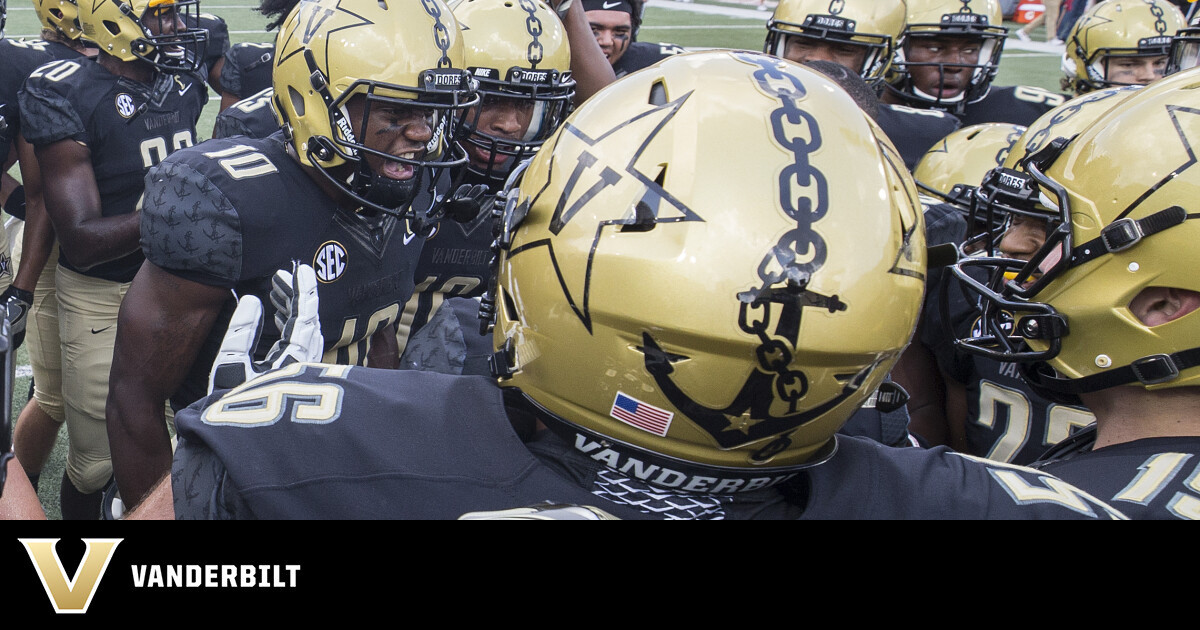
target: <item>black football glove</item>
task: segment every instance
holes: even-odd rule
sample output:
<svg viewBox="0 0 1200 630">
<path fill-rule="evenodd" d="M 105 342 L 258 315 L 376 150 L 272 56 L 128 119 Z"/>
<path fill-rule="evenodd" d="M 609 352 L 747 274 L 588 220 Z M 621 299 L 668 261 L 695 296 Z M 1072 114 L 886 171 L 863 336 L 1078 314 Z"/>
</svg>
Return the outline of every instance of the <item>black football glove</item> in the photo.
<svg viewBox="0 0 1200 630">
<path fill-rule="evenodd" d="M 0 300 L 4 305 L 6 315 L 10 323 L 14 345 L 12 351 L 16 351 L 21 345 L 24 339 L 28 315 L 34 298 L 32 293 L 10 285 L 0 296 Z"/>
<path fill-rule="evenodd" d="M 457 189 L 452 197 L 444 204 L 444 215 L 460 223 L 469 223 L 477 218 L 489 198 L 487 186 L 482 184 L 463 184 Z"/>
<path fill-rule="evenodd" d="M 263 362 L 253 361 L 253 352 L 261 333 L 263 318 L 261 301 L 253 296 L 243 296 L 238 303 L 210 374 L 209 393 L 219 389 L 231 389 L 262 373 L 298 362 L 319 362 L 323 356 L 324 342 L 320 326 L 316 275 L 310 265 L 297 265 L 292 273 L 281 269 L 273 283 L 282 276 L 290 286 L 290 298 L 287 305 L 288 314 L 281 328 L 281 337 L 271 348 Z"/>
</svg>

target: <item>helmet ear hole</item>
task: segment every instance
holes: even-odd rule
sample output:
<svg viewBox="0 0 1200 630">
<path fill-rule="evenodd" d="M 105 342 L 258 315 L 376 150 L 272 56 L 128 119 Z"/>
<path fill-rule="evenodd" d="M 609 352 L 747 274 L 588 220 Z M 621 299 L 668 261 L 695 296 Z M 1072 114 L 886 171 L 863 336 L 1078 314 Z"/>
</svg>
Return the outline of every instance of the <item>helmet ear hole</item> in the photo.
<svg viewBox="0 0 1200 630">
<path fill-rule="evenodd" d="M 101 23 L 104 27 L 111 35 L 116 36 L 120 34 L 121 32 L 120 26 L 114 22 L 106 20 Z"/>
<path fill-rule="evenodd" d="M 663 82 L 660 81 L 655 83 L 651 87 L 648 102 L 652 105 L 665 105 L 669 100 L 666 92 L 666 88 Z"/>
<path fill-rule="evenodd" d="M 297 116 L 302 117 L 305 115 L 305 104 L 303 96 L 296 91 L 291 85 L 288 86 L 288 97 L 293 110 L 296 112 Z"/>
</svg>

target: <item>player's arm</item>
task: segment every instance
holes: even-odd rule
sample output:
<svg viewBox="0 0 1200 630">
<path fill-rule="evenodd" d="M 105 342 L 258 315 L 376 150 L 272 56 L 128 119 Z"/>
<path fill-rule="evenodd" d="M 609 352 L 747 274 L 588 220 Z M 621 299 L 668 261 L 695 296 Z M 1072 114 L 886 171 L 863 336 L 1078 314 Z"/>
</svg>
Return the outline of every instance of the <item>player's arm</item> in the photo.
<svg viewBox="0 0 1200 630">
<path fill-rule="evenodd" d="M 399 348 L 395 323 L 392 323 L 377 332 L 371 337 L 366 363 L 367 367 L 387 369 L 399 369 Z"/>
<path fill-rule="evenodd" d="M 49 259 L 55 236 L 45 209 L 41 176 L 33 147 L 20 136 L 16 140 L 20 172 L 25 189 L 26 201 L 25 227 L 22 238 L 22 250 L 21 261 L 12 285 L 20 289 L 32 293 L 43 270 Z"/>
<path fill-rule="evenodd" d="M 91 162 L 90 152 L 87 146 L 72 139 L 63 139 L 34 147 L 38 163 L 45 166 L 44 170 L 55 174 L 55 185 L 44 189 L 45 208 L 61 244 L 63 253 L 75 268 L 84 269 L 130 254 L 139 248 L 139 225 L 137 212 L 111 217 L 102 217 L 100 196 Z"/>
<path fill-rule="evenodd" d="M 38 497 L 19 462 L 14 457 L 6 461 L 5 479 L 0 494 L 0 520 L 45 520 L 46 517 Z"/>
<path fill-rule="evenodd" d="M 949 434 L 945 409 L 945 391 L 942 385 L 941 373 L 932 352 L 918 341 L 920 337 L 919 333 L 914 336 L 914 340 L 902 353 L 891 373 L 893 380 L 904 388 L 909 395 L 907 406 L 910 418 L 909 431 L 923 438 L 928 447 L 949 444 Z"/>
<path fill-rule="evenodd" d="M 578 106 L 601 89 L 617 79 L 611 65 L 601 50 L 586 18 L 585 11 L 580 0 L 568 0 L 570 4 L 563 22 L 568 37 L 571 56 L 571 70 L 576 82 L 575 105 Z M 562 3 L 554 2 L 556 7 Z"/>
<path fill-rule="evenodd" d="M 187 280 L 166 271 L 149 261 L 145 261 L 131 285 L 120 309 L 106 412 L 108 433 L 115 477 L 122 497 L 143 497 L 171 467 L 171 448 L 165 422 L 164 404 L 184 381 L 224 303 L 232 295 L 228 289 Z"/>
</svg>

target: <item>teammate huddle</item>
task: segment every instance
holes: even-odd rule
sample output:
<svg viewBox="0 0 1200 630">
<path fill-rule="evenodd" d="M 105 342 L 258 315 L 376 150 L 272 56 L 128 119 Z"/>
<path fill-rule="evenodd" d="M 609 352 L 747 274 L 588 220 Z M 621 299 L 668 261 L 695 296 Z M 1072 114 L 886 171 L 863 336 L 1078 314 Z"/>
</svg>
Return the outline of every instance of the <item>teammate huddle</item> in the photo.
<svg viewBox="0 0 1200 630">
<path fill-rule="evenodd" d="M 992 87 L 1006 34 L 996 0 L 783 0 L 769 22 L 764 52 L 658 48 L 659 58 L 637 61 L 641 2 L 456 0 L 387 5 L 359 0 L 310 0 L 262 5 L 278 32 L 274 47 L 225 54 L 219 74 L 201 60 L 207 31 L 185 13 L 192 3 L 150 0 L 118 15 L 141 29 L 139 37 L 98 35 L 98 62 L 58 61 L 31 72 L 19 94 L 22 142 L 74 184 L 41 195 L 60 245 L 57 280 L 68 431 L 98 450 L 63 485 L 87 517 L 111 474 L 134 518 L 501 518 L 540 516 L 639 519 L 1061 518 L 1200 517 L 1193 404 L 1200 287 L 1184 263 L 1196 184 L 1189 138 L 1199 129 L 1194 37 L 1173 5 L 1156 0 L 1107 0 L 1083 16 L 1067 43 L 1073 98 L 1027 87 Z M 229 95 L 214 139 L 194 144 L 205 71 Z M 30 484 L 11 478 L 0 506 L 14 516 L 36 516 Z M 271 87 L 256 90 L 251 79 L 269 60 Z M 80 9 L 80 31 L 90 38 L 89 13 Z"/>
</svg>

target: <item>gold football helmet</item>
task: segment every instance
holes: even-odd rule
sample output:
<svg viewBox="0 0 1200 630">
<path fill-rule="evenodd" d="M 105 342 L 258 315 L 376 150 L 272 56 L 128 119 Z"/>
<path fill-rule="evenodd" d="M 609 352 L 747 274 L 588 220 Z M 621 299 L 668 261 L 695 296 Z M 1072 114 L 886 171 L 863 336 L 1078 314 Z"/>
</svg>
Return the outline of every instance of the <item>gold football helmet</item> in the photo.
<svg viewBox="0 0 1200 630">
<path fill-rule="evenodd" d="M 1166 0 L 1108 0 L 1094 6 L 1080 17 L 1068 35 L 1062 66 L 1064 74 L 1063 87 L 1080 94 L 1093 90 L 1116 85 L 1129 85 L 1132 81 L 1118 82 L 1110 77 L 1110 65 L 1115 58 L 1142 58 L 1163 57 L 1157 71 L 1164 73 L 1171 43 L 1176 32 L 1185 26 L 1184 16 L 1178 8 Z"/>
<path fill-rule="evenodd" d="M 818 72 L 767 54 L 727 50 L 683 53 L 615 82 L 579 107 L 499 196 L 497 280 L 483 300 L 485 325 L 494 316 L 495 371 L 503 388 L 586 454 L 626 474 L 685 491 L 735 492 L 769 486 L 832 455 L 835 431 L 879 386 L 911 336 L 922 299 L 925 269 L 924 225 L 915 184 L 885 135 L 836 84 Z M 745 159 L 712 160 L 735 151 Z"/>
<path fill-rule="evenodd" d="M 78 39 L 82 34 L 82 28 L 79 21 L 79 9 L 75 0 L 33 0 L 34 9 L 43 27 L 57 32 L 63 39 L 68 41 Z"/>
<path fill-rule="evenodd" d="M 1003 24 L 1002 10 L 998 0 L 907 0 L 907 17 L 906 26 L 898 44 L 894 62 L 887 78 L 888 89 L 903 100 L 918 107 L 936 107 L 961 115 L 967 105 L 985 97 L 999 69 L 999 63 L 1007 31 Z M 974 63 L 957 62 L 920 61 L 913 58 L 912 47 L 917 40 L 936 37 L 945 38 L 970 38 L 979 42 L 978 60 Z M 964 90 L 955 96 L 947 97 L 927 93 L 918 88 L 913 81 L 912 70 L 923 67 L 934 68 L 943 78 L 947 66 L 970 68 L 971 74 Z"/>
<path fill-rule="evenodd" d="M 962 128 L 948 135 L 928 150 L 915 167 L 913 173 L 919 187 L 941 199 L 960 204 L 970 197 L 969 191 L 975 189 L 989 171 L 1004 163 L 1010 151 L 1025 130 L 1024 126 L 1006 123 L 983 123 Z"/>
<path fill-rule="evenodd" d="M 163 73 L 196 72 L 203 64 L 208 33 L 204 28 L 187 27 L 187 24 L 196 24 L 199 13 L 199 0 L 88 0 L 78 6 L 78 18 L 84 37 L 98 45 L 100 50 L 123 61 L 146 61 Z"/>
<path fill-rule="evenodd" d="M 1031 124 L 1016 142 L 1011 145 L 1004 160 L 993 170 L 986 172 L 972 197 L 969 220 L 972 230 L 963 246 L 963 251 L 985 250 L 996 256 L 995 246 L 1003 239 L 1004 232 L 1009 228 L 1014 214 L 1044 220 L 1053 220 L 1057 214 L 1056 203 L 1043 195 L 1029 175 L 1020 171 L 1020 163 L 1028 156 L 1036 153 L 1056 140 L 1065 141 L 1080 133 L 1102 115 L 1142 87 L 1138 85 L 1107 88 L 1077 97 L 1044 114 Z M 991 233 L 974 231 L 988 225 Z M 1015 269 L 1011 268 L 1006 270 L 1010 277 L 1015 277 Z M 1023 266 L 1023 262 L 1014 265 Z"/>
<path fill-rule="evenodd" d="M 460 27 L 448 7 L 439 0 L 385 3 L 372 1 L 307 0 L 298 4 L 278 30 L 273 65 L 273 108 L 301 162 L 327 177 L 329 181 L 366 208 L 424 221 L 435 221 L 441 206 L 437 188 L 450 169 L 466 162 L 466 155 L 456 143 L 465 109 L 479 102 L 472 81 L 466 71 Z M 372 110 L 418 113 L 432 132 L 424 151 L 397 156 L 368 147 L 364 128 Z M 413 170 L 408 179 L 389 178 L 368 165 L 368 155 Z M 347 105 L 357 96 L 364 100 L 360 120 L 352 120 Z M 419 194 L 429 202 L 420 208 L 412 207 Z"/>
<path fill-rule="evenodd" d="M 463 142 L 468 153 L 468 170 L 499 188 L 517 163 L 529 158 L 566 117 L 573 104 L 575 82 L 570 73 L 571 57 L 566 31 L 556 12 L 541 0 L 459 0 L 449 5 L 461 26 L 468 71 L 478 83 L 482 103 L 468 114 L 466 123 L 468 134 Z"/>
<path fill-rule="evenodd" d="M 993 271 L 990 284 L 972 283 L 981 300 L 983 330 L 959 343 L 969 350 L 1004 360 L 1024 362 L 1024 378 L 1053 400 L 1076 401 L 1078 394 L 1129 384 L 1150 389 L 1200 385 L 1197 341 L 1200 337 L 1200 314 L 1193 313 L 1161 325 L 1148 325 L 1132 314 L 1129 304 L 1151 286 L 1200 292 L 1197 213 L 1189 213 L 1200 193 L 1200 166 L 1196 165 L 1194 146 L 1200 134 L 1200 74 L 1196 70 L 1179 73 L 1134 92 L 1098 116 L 1073 138 L 1059 138 L 1020 162 L 1015 172 L 1028 180 L 1014 184 L 1032 188 L 1054 214 L 1043 247 L 1026 263 L 996 259 L 993 268 L 1018 268 L 1013 279 L 1003 280 Z"/>
<path fill-rule="evenodd" d="M 872 84 L 882 79 L 891 62 L 895 43 L 899 38 L 905 23 L 905 4 L 903 0 L 780 0 L 767 24 L 768 32 L 763 51 L 785 58 L 790 38 L 861 48 L 864 55 L 862 64 L 851 69 Z"/>
</svg>

